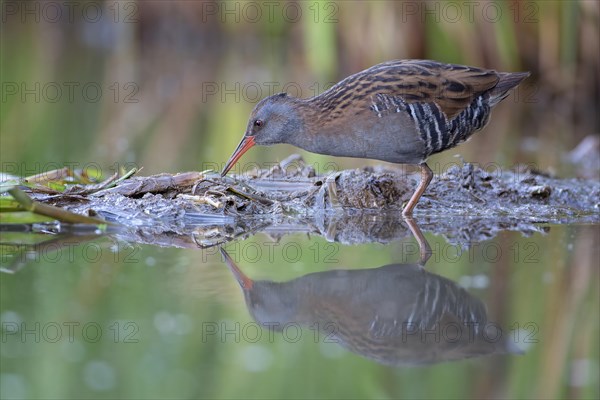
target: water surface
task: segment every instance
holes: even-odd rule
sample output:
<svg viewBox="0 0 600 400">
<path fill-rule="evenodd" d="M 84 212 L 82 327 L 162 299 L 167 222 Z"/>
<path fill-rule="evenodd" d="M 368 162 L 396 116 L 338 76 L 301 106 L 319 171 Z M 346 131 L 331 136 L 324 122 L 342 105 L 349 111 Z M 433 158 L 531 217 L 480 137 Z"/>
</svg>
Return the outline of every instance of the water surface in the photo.
<svg viewBox="0 0 600 400">
<path fill-rule="evenodd" d="M 599 325 L 598 226 L 574 226 L 554 226 L 528 237 L 506 231 L 491 239 L 464 247 L 426 233 L 433 254 L 423 267 L 417 243 L 411 236 L 388 243 L 343 244 L 305 233 L 258 234 L 223 246 L 224 254 L 218 248 L 188 249 L 129 244 L 112 235 L 84 241 L 70 240 L 68 245 L 48 246 L 29 256 L 14 273 L 1 273 L 2 365 L 2 398 L 114 398 L 153 397 L 272 398 L 283 397 L 335 398 L 560 397 L 598 398 Z M 16 260 L 3 257 L 5 266 Z"/>
</svg>

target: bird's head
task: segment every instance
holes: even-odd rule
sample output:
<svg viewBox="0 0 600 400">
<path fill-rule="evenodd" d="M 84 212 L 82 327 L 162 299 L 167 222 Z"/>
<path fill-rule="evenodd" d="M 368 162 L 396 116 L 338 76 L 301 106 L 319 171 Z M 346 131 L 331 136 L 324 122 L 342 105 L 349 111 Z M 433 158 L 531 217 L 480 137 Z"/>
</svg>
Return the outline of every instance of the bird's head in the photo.
<svg viewBox="0 0 600 400">
<path fill-rule="evenodd" d="M 302 101 L 284 93 L 280 93 L 266 98 L 260 101 L 255 107 L 250 116 L 245 133 L 240 143 L 226 164 L 221 174 L 223 176 L 231 169 L 242 155 L 248 150 L 255 145 L 270 145 L 280 143 L 288 143 L 291 136 L 298 133 L 302 127 L 301 119 L 299 118 L 296 103 Z"/>
</svg>

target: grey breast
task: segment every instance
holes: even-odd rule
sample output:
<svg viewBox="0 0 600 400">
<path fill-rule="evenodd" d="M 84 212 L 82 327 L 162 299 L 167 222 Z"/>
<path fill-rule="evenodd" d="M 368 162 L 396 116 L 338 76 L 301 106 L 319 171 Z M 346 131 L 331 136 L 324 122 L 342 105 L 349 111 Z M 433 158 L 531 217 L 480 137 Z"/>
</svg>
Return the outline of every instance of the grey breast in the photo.
<svg viewBox="0 0 600 400">
<path fill-rule="evenodd" d="M 431 108 L 425 105 L 425 109 L 416 103 L 407 103 L 402 97 L 385 94 L 372 95 L 368 121 L 373 131 L 370 137 L 378 141 L 379 145 L 375 151 L 376 158 L 395 163 L 417 164 L 424 161 L 431 153 L 431 142 L 437 140 L 435 133 L 440 131 L 436 126 Z"/>
</svg>

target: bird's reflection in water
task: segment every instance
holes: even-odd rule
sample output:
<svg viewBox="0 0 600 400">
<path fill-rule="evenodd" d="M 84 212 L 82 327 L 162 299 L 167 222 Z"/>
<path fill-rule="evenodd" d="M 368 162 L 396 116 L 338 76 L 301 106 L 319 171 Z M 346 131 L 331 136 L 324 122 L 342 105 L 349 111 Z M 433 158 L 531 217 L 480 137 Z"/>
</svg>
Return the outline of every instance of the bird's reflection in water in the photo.
<svg viewBox="0 0 600 400">
<path fill-rule="evenodd" d="M 499 325 L 488 322 L 485 305 L 453 281 L 427 271 L 422 267 L 429 257 L 428 251 L 422 252 L 421 264 L 392 264 L 373 269 L 353 270 L 336 270 L 313 273 L 286 282 L 254 281 L 243 273 L 225 251 L 221 250 L 226 263 L 234 274 L 244 292 L 245 300 L 252 317 L 261 325 L 277 330 L 292 324 L 318 329 L 326 336 L 351 351 L 380 363 L 393 366 L 436 363 L 498 353 L 519 353 L 518 348 L 508 340 L 509 336 Z"/>
</svg>

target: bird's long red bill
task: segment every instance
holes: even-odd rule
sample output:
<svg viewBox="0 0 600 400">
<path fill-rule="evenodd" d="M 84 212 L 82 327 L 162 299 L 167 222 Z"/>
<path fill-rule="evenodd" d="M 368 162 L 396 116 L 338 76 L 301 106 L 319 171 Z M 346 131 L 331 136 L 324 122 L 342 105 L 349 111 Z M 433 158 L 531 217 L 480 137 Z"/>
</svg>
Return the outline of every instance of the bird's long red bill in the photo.
<svg viewBox="0 0 600 400">
<path fill-rule="evenodd" d="M 242 140 L 227 162 L 222 172 L 221 171 L 221 176 L 225 176 L 229 170 L 233 167 L 242 155 L 248 150 L 255 145 L 254 136 L 244 136 Z"/>
</svg>

